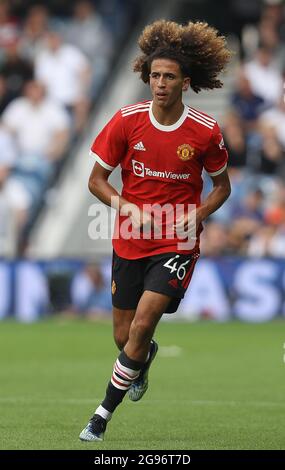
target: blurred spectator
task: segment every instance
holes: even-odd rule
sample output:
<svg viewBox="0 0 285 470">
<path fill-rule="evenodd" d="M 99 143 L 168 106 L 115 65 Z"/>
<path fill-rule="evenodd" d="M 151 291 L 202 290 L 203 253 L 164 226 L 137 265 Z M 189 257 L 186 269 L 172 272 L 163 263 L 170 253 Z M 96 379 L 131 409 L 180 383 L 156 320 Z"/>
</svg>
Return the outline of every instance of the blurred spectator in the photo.
<svg viewBox="0 0 285 470">
<path fill-rule="evenodd" d="M 285 187 L 283 182 L 283 185 L 281 180 L 275 187 L 276 188 L 272 191 L 270 200 L 268 202 L 265 212 L 265 219 L 266 223 L 276 227 L 280 226 L 285 224 Z M 285 245 L 284 248 L 285 251 Z"/>
<path fill-rule="evenodd" d="M 221 256 L 227 254 L 228 246 L 227 227 L 223 224 L 216 222 L 210 220 L 205 226 L 203 233 L 202 231 L 201 244 L 201 249 L 204 255 L 211 257 Z"/>
<path fill-rule="evenodd" d="M 32 63 L 24 58 L 21 57 L 20 52 L 20 38 L 18 34 L 17 34 L 10 37 L 9 40 L 6 40 L 5 49 L 5 56 L 3 61 L 0 67 L 0 73 L 6 80 L 7 91 L 9 95 L 10 99 L 16 98 L 22 94 L 23 88 L 26 82 L 33 79 L 34 73 L 34 68 Z"/>
<path fill-rule="evenodd" d="M 283 0 L 264 0 L 263 2 L 263 6 L 261 14 L 261 20 L 264 19 L 270 20 L 275 26 L 279 31 L 282 26 L 282 25 L 284 18 L 284 4 Z"/>
<path fill-rule="evenodd" d="M 284 164 L 284 153 L 278 140 L 274 129 L 268 129 L 264 133 L 264 137 L 261 158 L 261 169 L 260 167 L 261 172 L 268 174 L 278 174 L 281 170 L 281 169 Z"/>
<path fill-rule="evenodd" d="M 275 0 L 275 2 L 267 2 L 263 7 L 258 27 L 259 43 L 271 49 L 275 57 L 275 60 L 281 58 L 280 54 L 283 48 L 282 41 L 282 30 L 284 23 L 284 4 L 283 0 L 279 1 Z M 284 63 L 284 58 L 282 62 Z"/>
<path fill-rule="evenodd" d="M 261 227 L 264 222 L 264 197 L 263 193 L 260 189 L 250 190 L 244 197 L 232 210 L 232 222 L 229 231 L 229 243 L 231 247 L 231 250 L 242 255 L 245 254 L 247 247 L 249 241 L 256 231 Z"/>
<path fill-rule="evenodd" d="M 262 128 L 267 127 L 273 128 L 275 130 L 276 136 L 282 147 L 285 152 L 285 106 L 284 97 L 282 96 L 277 106 L 263 113 L 260 117 L 260 124 Z"/>
<path fill-rule="evenodd" d="M 256 257 L 269 256 L 284 258 L 285 254 L 285 224 L 281 225 L 283 226 L 277 227 L 271 225 L 267 225 L 259 228 L 250 241 L 248 246 L 247 255 Z"/>
<path fill-rule="evenodd" d="M 250 83 L 253 93 L 264 99 L 266 103 L 272 105 L 278 102 L 283 89 L 283 85 L 282 78 L 280 73 L 273 63 L 273 56 L 271 50 L 265 47 L 260 46 L 255 55 L 254 59 L 246 64 L 244 67 L 244 72 Z"/>
<path fill-rule="evenodd" d="M 61 34 L 53 29 L 47 32 L 45 40 L 45 46 L 35 60 L 35 69 L 36 77 L 46 85 L 47 92 L 49 97 L 56 100 L 67 109 L 71 112 L 74 119 L 74 131 L 78 132 L 82 130 L 86 121 L 89 109 L 90 93 L 90 67 L 89 62 L 83 53 L 77 47 L 64 43 Z"/>
<path fill-rule="evenodd" d="M 90 262 L 81 272 L 77 273 L 73 279 L 71 286 L 71 296 L 72 304 L 76 311 L 80 313 L 83 313 L 91 317 L 105 317 L 111 315 L 112 305 L 110 290 L 109 286 L 107 286 L 104 280 L 103 274 L 99 265 Z"/>
<path fill-rule="evenodd" d="M 105 26 L 102 18 L 95 9 L 93 3 L 89 0 L 79 0 L 75 3 L 73 16 L 67 26 L 65 33 L 65 38 L 67 42 L 72 44 L 80 49 L 86 56 L 89 60 L 92 68 L 92 96 L 96 96 L 102 84 L 108 70 L 112 51 L 112 38 L 110 33 Z"/>
<path fill-rule="evenodd" d="M 127 36 L 128 29 L 133 25 L 131 19 L 137 19 L 140 4 L 139 0 L 84 0 L 43 1 L 25 0 L 0 0 L 0 112 L 6 125 L 11 132 L 17 149 L 17 157 L 13 165 L 9 170 L 5 188 L 14 186 L 15 190 L 13 196 L 22 201 L 29 218 L 24 228 L 23 238 L 25 244 L 31 227 L 45 199 L 45 190 L 64 167 L 60 162 L 68 145 L 71 145 L 84 127 L 93 101 L 107 76 L 113 54 L 113 45 Z M 2 207 L 3 219 L 9 208 L 5 203 Z M 47 96 L 38 80 L 45 85 Z M 66 36 L 71 44 L 64 43 Z"/>
<path fill-rule="evenodd" d="M 11 100 L 7 86 L 7 83 L 6 78 L 1 75 L 0 76 L 0 116 L 8 104 Z"/>
<path fill-rule="evenodd" d="M 243 220 L 250 225 L 253 223 L 255 226 L 255 223 L 260 224 L 264 222 L 264 197 L 263 193 L 260 189 L 256 189 L 250 191 L 240 202 L 236 204 L 232 211 L 232 217 L 241 222 Z"/>
<path fill-rule="evenodd" d="M 249 17 L 245 19 L 240 36 L 241 40 L 242 58 L 252 59 L 259 45 L 265 46 L 271 50 L 274 56 L 274 63 L 281 65 L 279 60 L 281 57 L 282 44 L 280 39 L 283 35 L 284 21 L 284 7 L 283 0 L 264 0 L 262 1 L 258 0 L 249 2 L 244 0 L 244 3 L 251 7 L 255 4 L 257 6 L 255 19 Z M 239 6 L 240 0 L 231 0 Z M 234 23 L 236 23 L 236 15 L 234 18 Z M 234 25 L 233 32 L 237 26 Z"/>
<path fill-rule="evenodd" d="M 98 5 L 98 8 L 103 16 L 107 27 L 112 36 L 117 44 L 121 44 L 122 39 L 124 38 L 125 32 L 130 30 L 130 29 L 135 23 L 139 17 L 141 12 L 145 5 L 141 0 L 97 0 L 96 5 Z"/>
<path fill-rule="evenodd" d="M 14 170 L 14 177 L 21 180 L 22 183 L 36 200 L 40 197 L 54 171 L 54 163 L 63 157 L 64 152 L 68 143 L 69 135 L 69 119 L 66 112 L 59 103 L 53 101 L 46 97 L 44 85 L 37 81 L 31 81 L 26 84 L 25 91 L 25 96 L 18 98 L 8 105 L 3 115 L 3 121 L 14 134 L 19 152 L 19 159 Z"/>
<path fill-rule="evenodd" d="M 20 183 L 9 177 L 10 173 L 17 161 L 17 149 L 11 136 L 3 126 L 0 126 L 0 146 L 1 150 L 0 155 L 0 255 L 5 256 L 10 256 L 15 255 L 19 235 L 23 227 L 27 220 L 29 206 L 31 202 L 28 194 Z"/>
<path fill-rule="evenodd" d="M 44 39 L 46 32 L 48 28 L 50 18 L 48 8 L 44 5 L 34 5 L 29 10 L 23 24 L 23 28 L 21 36 L 21 49 L 23 56 L 32 61 L 33 61 L 43 46 Z"/>
<path fill-rule="evenodd" d="M 254 183 L 249 173 L 244 169 L 237 167 L 228 166 L 228 170 L 229 176 L 231 183 L 231 196 L 225 203 L 222 207 L 218 209 L 215 213 L 211 215 L 211 220 L 220 223 L 226 227 L 232 223 L 234 209 L 241 204 L 245 196 Z M 209 192 L 209 187 L 210 179 L 208 176 L 208 188 L 207 192 Z"/>
<path fill-rule="evenodd" d="M 229 112 L 226 116 L 223 128 L 223 133 L 225 144 L 228 150 L 229 154 L 229 166 L 238 168 L 246 166 L 247 156 L 246 144 L 245 133 L 243 127 L 243 122 L 237 114 L 233 112 Z"/>
<path fill-rule="evenodd" d="M 230 99 L 229 110 L 225 118 L 223 133 L 229 152 L 229 173 L 232 184 L 232 196 L 223 207 L 209 221 L 225 225 L 227 244 L 224 251 L 235 254 L 257 256 L 285 256 L 285 186 L 284 182 L 285 170 L 285 108 L 283 92 L 283 79 L 281 73 L 284 69 L 285 59 L 284 44 L 281 39 L 285 33 L 284 20 L 285 5 L 277 0 L 273 2 L 265 0 L 260 12 L 260 20 L 253 23 L 249 21 L 243 25 L 241 37 L 247 58 L 254 58 L 249 62 L 242 64 L 235 87 Z M 221 225 L 213 231 L 218 234 Z M 209 240 L 211 235 L 211 230 L 209 230 Z"/>
<path fill-rule="evenodd" d="M 239 38 L 241 39 L 243 34 L 244 28 L 247 25 L 254 25 L 259 20 L 260 12 L 260 0 L 250 0 L 252 1 L 244 0 L 228 0 L 231 6 L 232 22 L 232 31 L 236 32 Z M 227 18 L 224 18 L 225 23 L 227 20 Z"/>
<path fill-rule="evenodd" d="M 259 43 L 263 45 L 266 48 L 271 51 L 272 55 L 272 62 L 276 69 L 281 72 L 284 68 L 285 62 L 284 53 L 285 55 L 285 45 L 280 41 L 280 37 L 277 25 L 275 23 L 271 18 L 264 17 L 260 22 L 259 27 Z"/>
<path fill-rule="evenodd" d="M 9 42 L 11 37 L 14 37 L 18 30 L 18 22 L 16 18 L 12 17 L 10 10 L 9 0 L 0 0 L 0 50 L 2 55 L 4 49 L 7 42 Z"/>
<path fill-rule="evenodd" d="M 242 69 L 238 74 L 237 84 L 235 90 L 231 96 L 231 103 L 232 107 L 239 117 L 242 120 L 246 127 L 246 130 L 251 130 L 256 127 L 257 120 L 259 116 L 265 107 L 263 98 L 253 93 L 252 88 L 250 82 Z"/>
</svg>

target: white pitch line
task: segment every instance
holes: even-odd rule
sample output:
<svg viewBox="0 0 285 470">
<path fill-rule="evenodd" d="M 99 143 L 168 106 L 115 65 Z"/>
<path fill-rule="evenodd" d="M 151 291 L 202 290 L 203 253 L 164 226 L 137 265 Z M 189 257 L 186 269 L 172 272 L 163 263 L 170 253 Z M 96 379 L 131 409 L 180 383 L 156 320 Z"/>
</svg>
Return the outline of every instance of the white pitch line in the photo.
<svg viewBox="0 0 285 470">
<path fill-rule="evenodd" d="M 182 348 L 176 345 L 173 345 L 169 346 L 160 346 L 158 350 L 158 355 L 161 357 L 177 357 L 181 355 L 182 353 Z"/>
</svg>

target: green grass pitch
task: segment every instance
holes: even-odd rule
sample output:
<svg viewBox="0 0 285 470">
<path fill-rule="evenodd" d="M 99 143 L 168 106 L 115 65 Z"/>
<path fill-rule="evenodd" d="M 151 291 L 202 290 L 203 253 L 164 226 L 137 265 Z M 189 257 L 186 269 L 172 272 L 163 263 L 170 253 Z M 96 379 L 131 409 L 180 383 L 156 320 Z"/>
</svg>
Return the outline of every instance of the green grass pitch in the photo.
<svg viewBox="0 0 285 470">
<path fill-rule="evenodd" d="M 160 345 L 160 353 L 154 361 L 150 375 L 150 389 L 139 403 L 131 403 L 127 397 L 117 411 L 108 427 L 104 443 L 83 443 L 78 440 L 78 435 L 103 397 L 117 352 L 113 344 L 111 323 L 56 318 L 29 325 L 5 321 L 0 323 L 0 449 L 87 449 L 91 450 L 132 449 L 173 449 L 285 449 L 285 371 L 284 354 L 285 332 L 284 321 L 280 320 L 265 324 L 223 323 L 203 322 L 190 324 L 166 322 L 159 324 L 156 337 Z"/>
</svg>

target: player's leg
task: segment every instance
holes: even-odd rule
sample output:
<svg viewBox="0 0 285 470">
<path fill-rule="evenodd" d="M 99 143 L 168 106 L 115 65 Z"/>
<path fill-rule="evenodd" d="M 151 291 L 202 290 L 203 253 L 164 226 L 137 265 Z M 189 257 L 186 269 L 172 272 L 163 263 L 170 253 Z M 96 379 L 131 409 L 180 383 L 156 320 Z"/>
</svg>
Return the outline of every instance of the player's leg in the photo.
<svg viewBox="0 0 285 470">
<path fill-rule="evenodd" d="M 166 253 L 166 254 L 155 256 L 150 258 L 146 272 L 145 283 L 145 288 L 155 292 L 159 292 L 170 295 L 171 300 L 165 310 L 168 313 L 174 313 L 177 309 L 182 298 L 190 282 L 196 261 L 199 257 L 199 253 L 189 255 L 179 256 L 175 253 Z M 157 353 L 158 347 L 156 342 L 152 340 L 148 359 L 142 368 L 139 376 L 132 384 L 128 392 L 129 397 L 132 401 L 136 401 L 140 400 L 148 389 L 148 376 L 150 366 Z"/>
<path fill-rule="evenodd" d="M 148 380 L 149 370 L 151 365 L 157 354 L 159 348 L 157 343 L 153 338 L 150 343 L 149 353 L 137 379 L 132 383 L 128 391 L 128 395 L 131 401 L 139 401 L 143 396 L 147 390 L 149 381 Z"/>
<path fill-rule="evenodd" d="M 136 308 L 143 290 L 143 283 L 144 261 L 138 260 L 126 260 L 118 256 L 114 252 L 113 256 L 112 275 L 112 291 L 113 313 L 114 339 L 119 349 L 122 350 L 129 337 L 129 330 L 135 314 Z M 128 389 L 133 379 L 137 377 L 143 364 L 135 361 L 131 361 L 126 358 L 124 352 L 122 351 L 115 363 L 111 379 L 107 387 L 106 396 L 102 403 L 95 411 L 95 413 L 79 436 L 81 440 L 90 441 L 103 440 L 107 422 L 111 419 L 112 413 L 118 404 L 120 403 Z"/>
<path fill-rule="evenodd" d="M 136 309 L 120 309 L 113 306 L 113 330 L 114 340 L 120 352 L 124 347 L 128 340 L 130 327 L 135 315 Z"/>
<path fill-rule="evenodd" d="M 144 364 L 149 351 L 151 339 L 157 324 L 169 302 L 170 298 L 164 295 L 152 292 L 144 292 L 143 296 L 139 303 L 129 331 L 129 338 L 124 348 L 119 355 L 115 363 L 112 376 L 107 388 L 105 397 L 100 406 L 96 409 L 95 414 L 91 419 L 80 435 L 80 440 L 91 441 L 102 441 L 107 424 L 116 408 L 120 404 L 131 385 L 133 381 L 137 379 Z"/>
<path fill-rule="evenodd" d="M 130 328 L 129 339 L 124 349 L 127 355 L 131 358 L 138 361 L 144 362 L 148 355 L 150 349 L 150 345 L 156 326 L 169 303 L 171 299 L 169 296 L 159 293 L 145 290 L 138 304 L 134 318 Z"/>
<path fill-rule="evenodd" d="M 133 381 L 137 379 L 147 357 L 150 348 L 150 344 L 157 324 L 171 299 L 164 295 L 148 291 L 143 293 L 137 307 L 136 312 L 130 327 L 128 340 L 115 363 L 111 380 L 108 385 L 105 398 L 96 413 L 100 414 L 105 420 L 109 420 L 116 407 L 120 404 Z"/>
<path fill-rule="evenodd" d="M 155 327 L 161 316 L 167 308 L 171 298 L 162 294 L 149 291 L 145 291 L 140 300 L 135 318 L 131 328 L 131 334 L 134 330 L 136 339 L 139 340 L 138 329 L 146 328 L 149 333 L 149 335 L 146 341 L 149 345 L 148 349 L 148 353 L 144 364 L 137 379 L 133 381 L 129 389 L 128 393 L 130 400 L 135 401 L 140 400 L 148 389 L 148 382 L 149 370 L 158 350 L 158 344 L 154 339 L 150 339 L 154 333 Z M 125 350 L 128 350 L 129 355 L 133 353 L 130 348 L 134 346 L 134 341 L 130 341 L 126 346 Z M 141 343 L 145 345 L 145 341 L 142 336 Z M 130 333 L 130 340 L 133 339 Z M 143 319 L 143 327 L 141 324 Z M 160 314 L 157 316 L 157 311 Z"/>
</svg>

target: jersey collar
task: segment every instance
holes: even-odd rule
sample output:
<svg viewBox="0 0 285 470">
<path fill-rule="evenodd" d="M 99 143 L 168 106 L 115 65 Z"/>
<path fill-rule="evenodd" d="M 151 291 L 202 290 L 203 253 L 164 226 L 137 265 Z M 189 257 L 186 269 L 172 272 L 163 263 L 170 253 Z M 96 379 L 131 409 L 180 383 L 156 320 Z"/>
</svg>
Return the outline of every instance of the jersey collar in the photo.
<svg viewBox="0 0 285 470">
<path fill-rule="evenodd" d="M 169 132 L 173 131 L 177 129 L 182 125 L 186 118 L 188 113 L 188 110 L 186 105 L 184 105 L 184 110 L 181 116 L 178 121 L 171 125 L 163 125 L 158 122 L 155 118 L 152 111 L 153 102 L 152 100 L 150 105 L 149 112 L 149 117 L 151 122 L 154 127 L 160 130 L 165 132 Z"/>
</svg>

